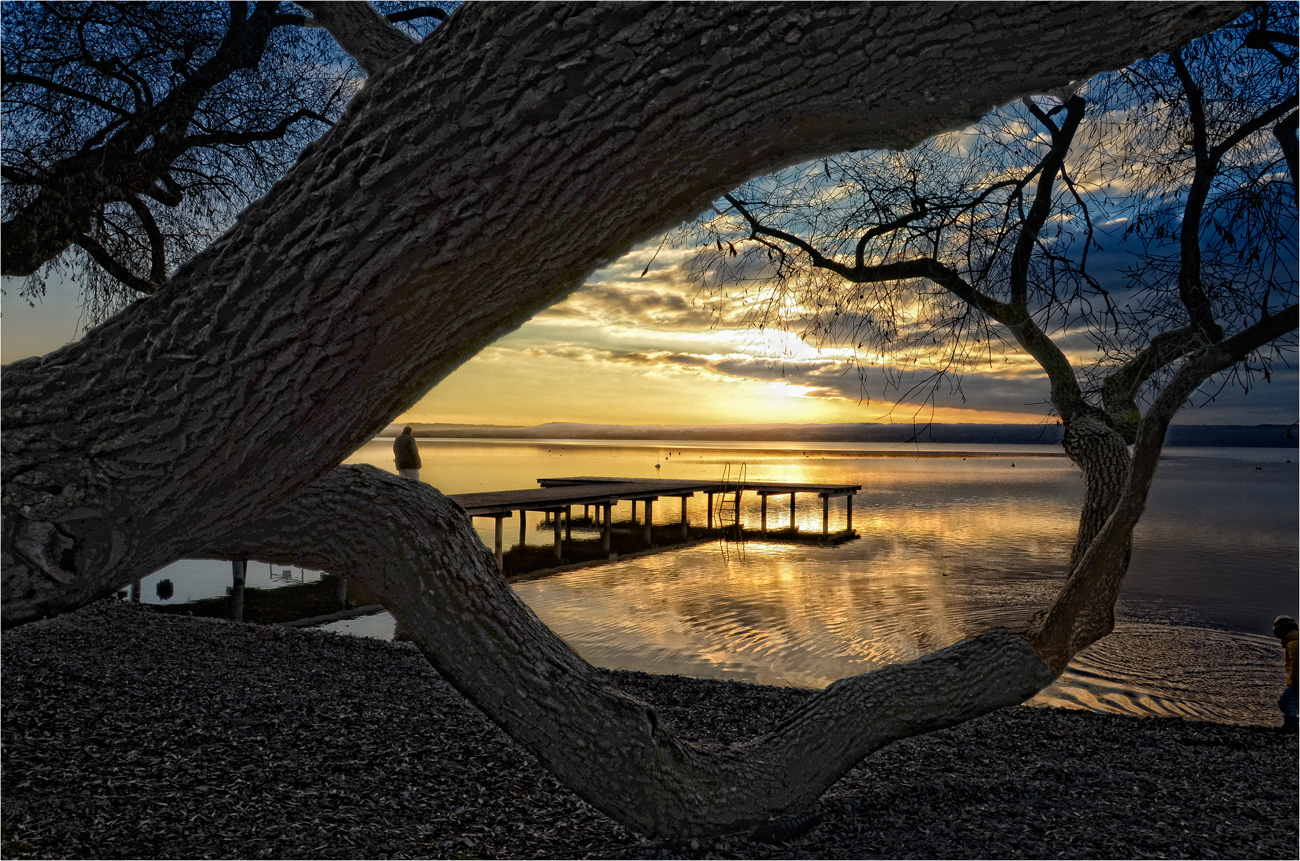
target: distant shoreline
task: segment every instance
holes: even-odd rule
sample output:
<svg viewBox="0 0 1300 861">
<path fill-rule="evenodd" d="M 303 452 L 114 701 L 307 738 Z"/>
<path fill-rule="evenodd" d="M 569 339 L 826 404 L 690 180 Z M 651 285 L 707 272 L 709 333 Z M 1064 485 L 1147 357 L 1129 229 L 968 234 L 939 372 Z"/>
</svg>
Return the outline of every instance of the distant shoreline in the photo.
<svg viewBox="0 0 1300 861">
<path fill-rule="evenodd" d="M 871 458 L 909 458 L 950 459 L 1019 457 L 1026 458 L 1063 458 L 1068 456 L 1065 452 L 1048 445 L 1043 445 L 1045 452 L 1026 451 L 1023 447 L 1015 450 L 995 451 L 956 450 L 948 451 L 901 450 L 877 450 L 856 448 L 834 449 L 815 448 L 799 449 L 766 449 L 753 440 L 667 440 L 603 439 L 563 439 L 488 437 L 427 437 L 416 435 L 419 442 L 440 442 L 457 443 L 461 442 L 549 444 L 559 447 L 565 446 L 595 448 L 604 446 L 615 447 L 632 443 L 676 443 L 697 450 L 710 447 L 706 443 L 733 442 L 744 445 L 716 449 L 731 454 L 771 454 L 775 452 L 822 457 Z M 376 436 L 371 441 L 392 441 L 393 436 Z"/>
<path fill-rule="evenodd" d="M 533 426 L 467 425 L 445 423 L 390 424 L 375 439 L 391 438 L 409 425 L 417 438 L 428 440 L 508 440 L 562 442 L 658 442 L 688 444 L 705 443 L 796 443 L 814 447 L 818 443 L 920 445 L 980 445 L 1057 446 L 1062 441 L 1062 425 L 1022 425 L 938 424 L 918 426 L 862 423 L 802 425 L 784 424 L 700 426 L 683 425 L 603 425 L 572 423 L 549 423 Z M 1170 447 L 1231 447 L 1296 448 L 1300 443 L 1293 425 L 1254 425 L 1190 426 L 1171 426 L 1166 443 Z M 945 454 L 925 455 L 915 451 L 894 456 L 950 456 Z M 976 456 L 1000 456 L 981 452 Z"/>
</svg>

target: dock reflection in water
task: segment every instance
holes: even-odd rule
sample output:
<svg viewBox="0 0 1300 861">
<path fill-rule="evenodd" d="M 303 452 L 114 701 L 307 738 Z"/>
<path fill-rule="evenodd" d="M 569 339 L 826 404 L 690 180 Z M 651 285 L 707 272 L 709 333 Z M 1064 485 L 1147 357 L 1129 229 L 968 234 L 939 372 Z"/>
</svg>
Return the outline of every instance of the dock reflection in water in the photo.
<svg viewBox="0 0 1300 861">
<path fill-rule="evenodd" d="M 1067 460 L 1017 452 L 1014 457 L 919 459 L 813 455 L 785 448 L 744 455 L 755 480 L 861 483 L 853 524 L 862 538 L 839 547 L 793 546 L 747 541 L 743 553 L 708 544 L 517 583 L 514 590 L 589 662 L 606 667 L 811 687 L 918 657 L 996 625 L 1013 625 L 1050 601 L 1064 576 L 1083 486 L 1077 470 Z M 1282 684 L 1280 650 L 1266 633 L 1273 616 L 1297 605 L 1296 551 L 1297 477 L 1290 450 L 1172 450 L 1163 461 L 1119 606 L 1117 631 L 1076 658 L 1067 673 L 1034 702 L 1143 715 L 1169 715 L 1252 724 L 1273 724 L 1276 695 Z M 674 450 L 662 477 L 716 477 L 723 461 L 737 459 L 735 451 L 662 445 L 602 447 L 553 443 L 488 447 L 458 442 L 427 444 L 430 478 L 446 492 L 494 488 L 480 483 L 490 463 L 502 469 L 499 487 L 523 487 L 538 476 L 578 474 L 635 475 L 634 462 L 653 474 L 654 459 Z M 799 507 L 800 528 L 820 530 L 820 506 Z M 742 514 L 752 530 L 759 517 L 757 500 L 747 500 Z M 691 519 L 702 523 L 703 509 L 695 507 Z"/>
</svg>

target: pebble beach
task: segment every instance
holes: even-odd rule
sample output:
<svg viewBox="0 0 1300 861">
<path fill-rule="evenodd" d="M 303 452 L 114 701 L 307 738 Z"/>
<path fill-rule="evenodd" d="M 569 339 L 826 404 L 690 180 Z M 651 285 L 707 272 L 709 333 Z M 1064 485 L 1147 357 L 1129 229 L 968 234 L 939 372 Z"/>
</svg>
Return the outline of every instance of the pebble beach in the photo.
<svg viewBox="0 0 1300 861">
<path fill-rule="evenodd" d="M 0 814 L 5 858 L 1016 858 L 1295 858 L 1299 855 L 1297 739 L 1266 728 L 1028 707 L 1009 708 L 955 728 L 892 744 L 857 766 L 826 793 L 816 808 L 760 835 L 736 835 L 684 843 L 651 841 L 628 831 L 579 800 L 446 683 L 411 645 L 300 630 L 158 614 L 116 601 L 3 633 L 0 758 Z M 806 690 L 611 671 L 613 682 L 655 706 L 664 722 L 692 741 L 733 742 L 764 731 L 811 693 Z"/>
</svg>

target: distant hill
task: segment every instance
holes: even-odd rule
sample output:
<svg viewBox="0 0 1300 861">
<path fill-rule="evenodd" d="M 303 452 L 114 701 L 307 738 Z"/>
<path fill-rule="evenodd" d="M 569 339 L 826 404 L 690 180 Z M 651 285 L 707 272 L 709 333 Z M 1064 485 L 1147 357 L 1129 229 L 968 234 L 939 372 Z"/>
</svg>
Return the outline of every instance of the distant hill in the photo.
<svg viewBox="0 0 1300 861">
<path fill-rule="evenodd" d="M 926 426 L 864 423 L 821 424 L 760 424 L 708 426 L 671 425 L 599 425 L 561 422 L 529 426 L 438 424 L 410 424 L 416 437 L 424 438 L 517 439 L 562 439 L 796 442 L 931 443 L 1026 445 L 1036 444 L 1059 445 L 1063 428 L 1059 425 L 988 424 L 934 424 Z M 1174 426 L 1169 429 L 1167 446 L 1297 447 L 1294 425 L 1223 426 Z M 392 425 L 381 436 L 394 436 L 404 426 Z"/>
</svg>

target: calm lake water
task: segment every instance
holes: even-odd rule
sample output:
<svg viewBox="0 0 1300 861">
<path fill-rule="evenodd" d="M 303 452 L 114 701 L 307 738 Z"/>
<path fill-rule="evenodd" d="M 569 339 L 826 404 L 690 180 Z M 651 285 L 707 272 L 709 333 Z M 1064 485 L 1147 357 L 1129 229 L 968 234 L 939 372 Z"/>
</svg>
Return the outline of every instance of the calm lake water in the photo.
<svg viewBox="0 0 1300 861">
<path fill-rule="evenodd" d="M 759 480 L 862 484 L 852 515 L 860 539 L 833 547 L 784 545 L 751 538 L 742 544 L 710 543 L 516 583 L 513 588 L 534 611 L 593 665 L 812 688 L 924 654 L 996 625 L 1016 623 L 1051 600 L 1064 575 L 1083 489 L 1079 471 L 1053 447 L 898 445 L 421 440 L 422 478 L 447 493 L 524 488 L 541 478 L 585 475 L 718 479 L 727 462 Z M 1066 674 L 1035 702 L 1143 715 L 1169 715 L 1243 723 L 1273 724 L 1282 677 L 1280 649 L 1269 631 L 1273 617 L 1299 605 L 1297 453 L 1292 449 L 1174 449 L 1163 458 L 1117 611 L 1117 631 L 1076 658 Z M 230 582 L 229 563 L 186 561 L 160 571 L 145 582 L 145 600 L 159 602 L 152 584 L 165 577 L 174 581 L 176 602 L 221 593 Z M 249 563 L 249 586 L 319 577 L 316 573 Z M 385 614 L 328 626 L 339 632 L 391 638 L 392 619 Z M 375 440 L 349 459 L 392 469 L 391 440 Z M 821 500 L 807 494 L 794 512 L 800 529 L 821 531 Z M 789 525 L 789 498 L 772 497 L 767 515 L 770 528 Z M 529 544 L 549 545 L 552 532 L 531 513 L 525 536 Z M 747 527 L 757 531 L 761 511 L 756 497 L 741 508 Z M 705 501 L 700 497 L 687 503 L 690 522 L 705 522 Z M 656 521 L 677 521 L 678 502 L 656 506 Z M 844 504 L 831 504 L 831 530 L 844 526 Z M 492 541 L 492 520 L 475 521 L 486 544 Z M 951 455 L 957 450 L 991 456 L 913 457 L 918 452 Z M 518 541 L 518 521 L 506 521 L 506 541 Z"/>
</svg>

